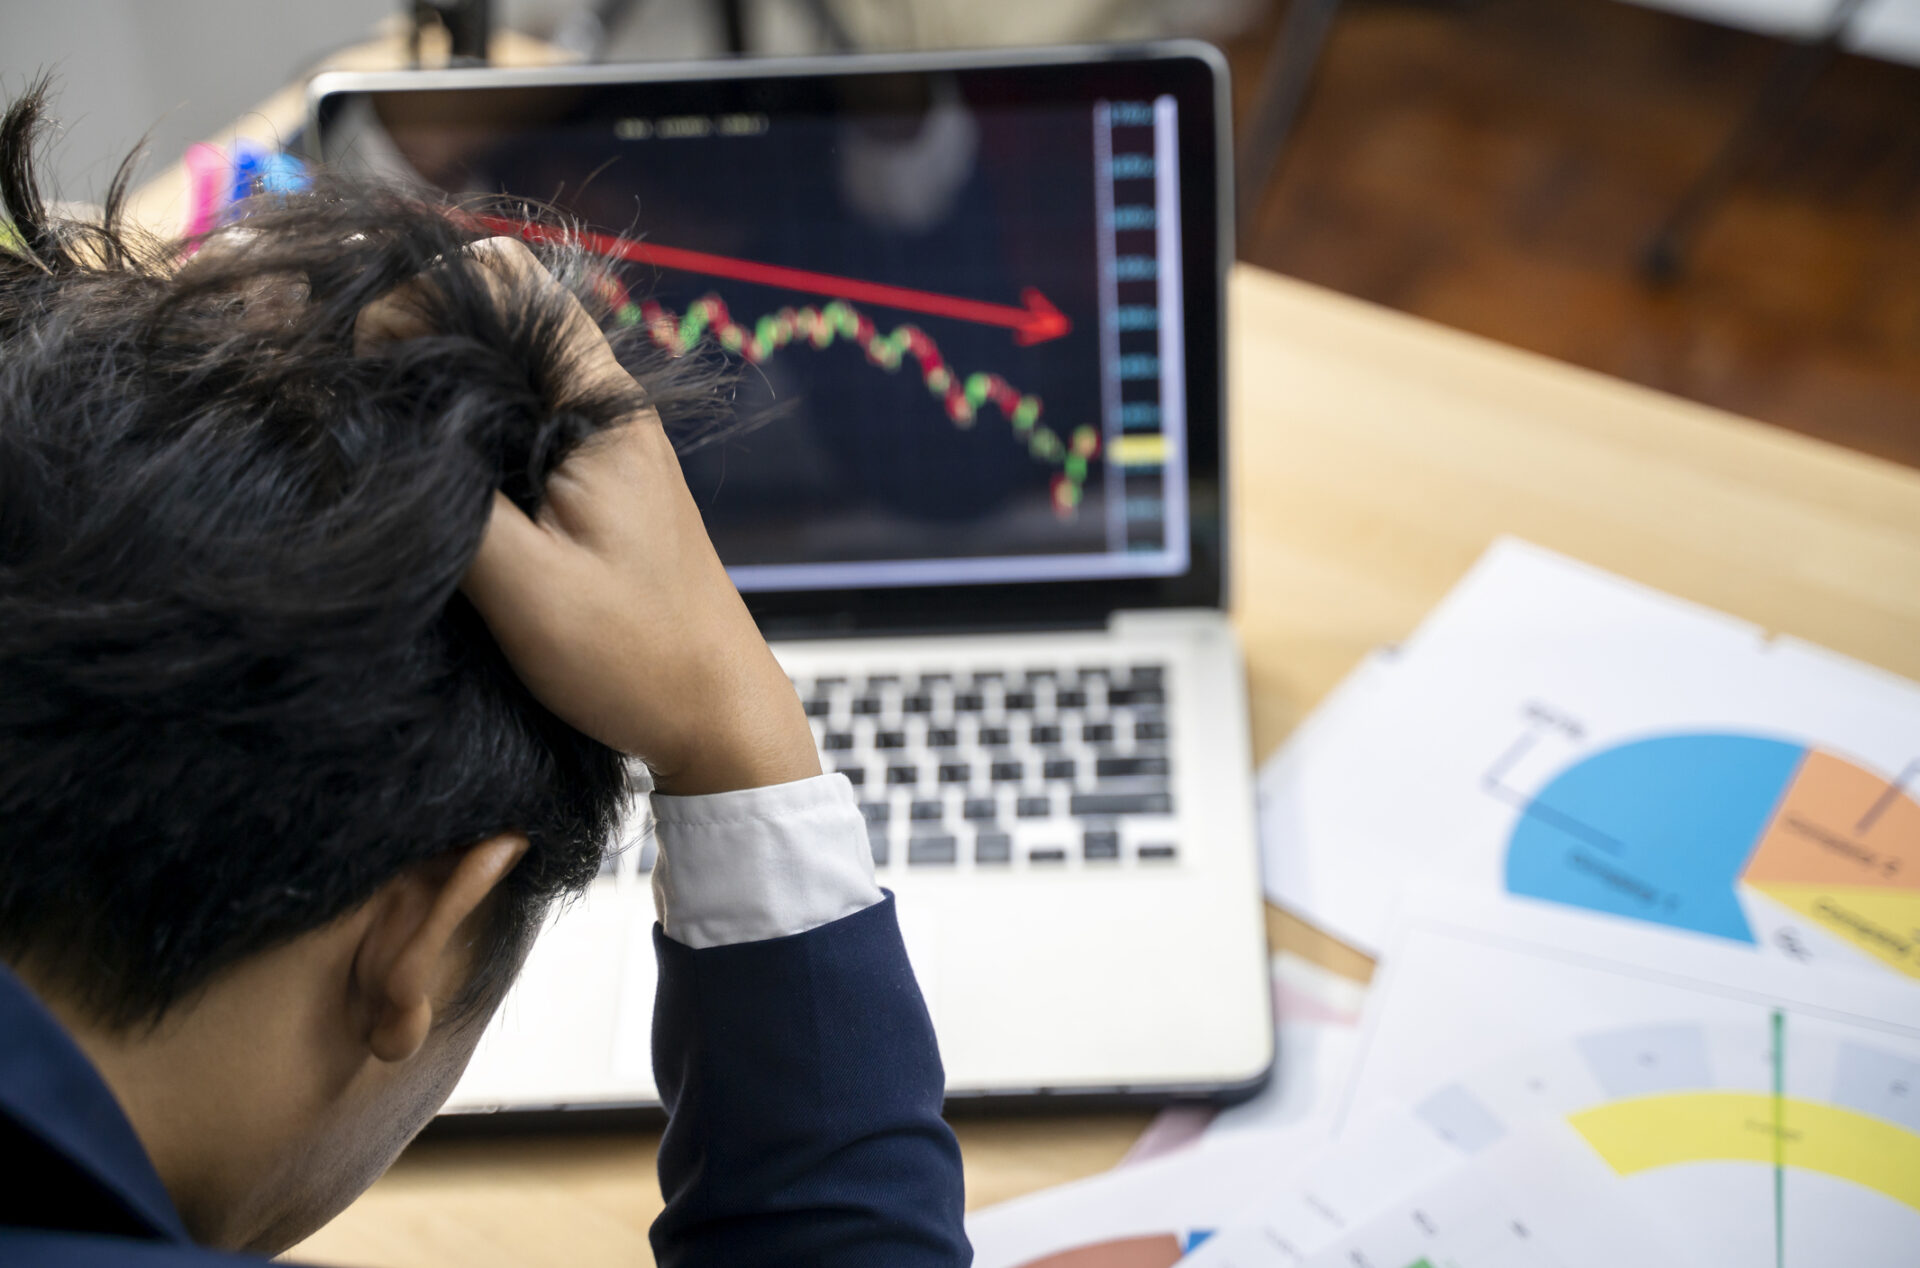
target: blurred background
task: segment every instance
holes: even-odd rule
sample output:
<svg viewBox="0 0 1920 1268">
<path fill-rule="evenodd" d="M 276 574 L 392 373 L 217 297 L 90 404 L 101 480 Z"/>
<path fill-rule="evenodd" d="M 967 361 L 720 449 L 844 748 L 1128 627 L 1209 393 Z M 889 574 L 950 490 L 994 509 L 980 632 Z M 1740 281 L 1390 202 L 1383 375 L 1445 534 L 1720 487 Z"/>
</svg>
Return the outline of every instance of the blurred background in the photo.
<svg viewBox="0 0 1920 1268">
<path fill-rule="evenodd" d="M 1220 45 L 1233 65 L 1243 260 L 1465 330 L 1920 467 L 1920 0 L 693 0 L 494 0 L 489 16 L 494 38 L 516 32 L 558 44 L 572 57 L 621 61 L 1199 35 Z M 57 72 L 64 129 L 56 171 L 69 197 L 96 197 L 122 153 L 146 136 L 155 171 L 330 55 L 456 1 L 0 0 L 0 91 L 15 92 L 40 68 Z"/>
</svg>

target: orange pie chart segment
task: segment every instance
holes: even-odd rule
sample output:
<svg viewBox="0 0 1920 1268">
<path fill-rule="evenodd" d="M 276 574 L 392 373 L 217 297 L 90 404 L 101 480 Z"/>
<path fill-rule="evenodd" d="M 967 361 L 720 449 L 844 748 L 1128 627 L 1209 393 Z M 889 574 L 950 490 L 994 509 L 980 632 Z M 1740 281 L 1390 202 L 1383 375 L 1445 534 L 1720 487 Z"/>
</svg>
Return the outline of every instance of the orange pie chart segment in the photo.
<svg viewBox="0 0 1920 1268">
<path fill-rule="evenodd" d="M 1908 790 L 1833 754 L 1811 749 L 1779 803 L 1742 875 L 1747 884 L 1891 966 L 1920 979 L 1920 804 Z"/>
<path fill-rule="evenodd" d="M 1894 788 L 1886 779 L 1829 753 L 1812 749 L 1784 795 L 1745 870 L 1745 880 L 1759 887 L 1769 882 L 1891 887 L 1920 891 L 1920 805 L 1907 790 Z"/>
</svg>

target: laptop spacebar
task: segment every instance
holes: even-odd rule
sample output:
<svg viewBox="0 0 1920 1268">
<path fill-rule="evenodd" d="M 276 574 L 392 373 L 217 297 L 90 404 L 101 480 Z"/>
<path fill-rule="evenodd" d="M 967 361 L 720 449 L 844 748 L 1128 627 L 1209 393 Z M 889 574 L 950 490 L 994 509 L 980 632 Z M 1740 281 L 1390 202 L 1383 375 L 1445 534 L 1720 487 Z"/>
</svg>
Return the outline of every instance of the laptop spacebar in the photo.
<svg viewBox="0 0 1920 1268">
<path fill-rule="evenodd" d="M 1075 816 L 1146 814 L 1164 815 L 1172 813 L 1172 794 L 1161 791 L 1137 792 L 1118 792 L 1096 791 L 1085 793 L 1075 793 L 1070 797 L 1069 813 Z"/>
</svg>

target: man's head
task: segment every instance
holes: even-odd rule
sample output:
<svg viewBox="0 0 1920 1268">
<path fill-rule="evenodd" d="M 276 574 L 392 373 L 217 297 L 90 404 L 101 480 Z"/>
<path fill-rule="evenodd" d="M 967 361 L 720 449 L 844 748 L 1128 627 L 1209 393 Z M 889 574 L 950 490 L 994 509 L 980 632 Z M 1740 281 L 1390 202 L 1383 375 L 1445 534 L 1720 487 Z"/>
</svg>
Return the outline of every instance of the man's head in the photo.
<svg viewBox="0 0 1920 1268">
<path fill-rule="evenodd" d="M 457 588 L 481 540 L 496 487 L 530 509 L 562 457 L 635 406 L 639 391 L 570 392 L 556 297 L 492 280 L 463 249 L 481 234 L 460 217 L 406 195 L 333 183 L 261 206 L 190 259 L 115 228 L 113 197 L 104 222 L 67 222 L 49 214 L 30 162 L 41 94 L 32 91 L 0 122 L 0 411 L 0 955 L 57 1009 L 120 1093 L 197 1236 L 273 1250 L 317 1224 L 374 1177 L 446 1096 L 549 903 L 592 878 L 629 789 L 621 756 L 565 726 L 530 698 Z M 373 299 L 431 270 L 418 302 L 428 336 L 356 356 L 354 318 Z M 711 401 L 711 385 L 647 377 L 650 402 L 667 413 Z M 211 1080 L 248 1125 L 200 1123 L 196 1087 Z M 224 1126 L 236 1134 L 223 1162 L 192 1143 Z M 252 1031 L 260 1061 L 236 1063 L 231 1041 Z M 578 262 L 557 258 L 559 275 L 580 279 Z"/>
</svg>

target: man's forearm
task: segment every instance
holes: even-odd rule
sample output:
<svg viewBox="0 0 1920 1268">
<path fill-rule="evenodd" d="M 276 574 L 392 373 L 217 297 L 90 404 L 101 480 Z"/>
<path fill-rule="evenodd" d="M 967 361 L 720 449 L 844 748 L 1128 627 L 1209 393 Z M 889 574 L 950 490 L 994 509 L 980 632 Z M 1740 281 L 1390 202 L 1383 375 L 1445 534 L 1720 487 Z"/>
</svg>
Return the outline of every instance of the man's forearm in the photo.
<svg viewBox="0 0 1920 1268">
<path fill-rule="evenodd" d="M 660 936 L 661 989 L 656 1009 L 654 1062 L 671 1119 L 660 1150 L 660 1175 L 667 1206 L 651 1233 L 661 1266 L 804 1264 L 851 1268 L 956 1268 L 971 1261 L 963 1227 L 963 1183 L 957 1142 L 939 1115 L 944 1080 L 931 1027 L 907 962 L 890 899 L 855 915 L 793 938 L 693 951 Z"/>
<path fill-rule="evenodd" d="M 721 797 L 657 800 L 662 863 L 653 1062 L 671 1119 L 659 1154 L 666 1207 L 652 1234 L 661 1265 L 819 1264 L 955 1268 L 971 1260 L 962 1225 L 963 1183 L 957 1144 L 940 1115 L 944 1078 L 931 1024 L 901 941 L 892 899 L 873 887 L 863 821 L 842 778 L 826 777 Z"/>
</svg>

